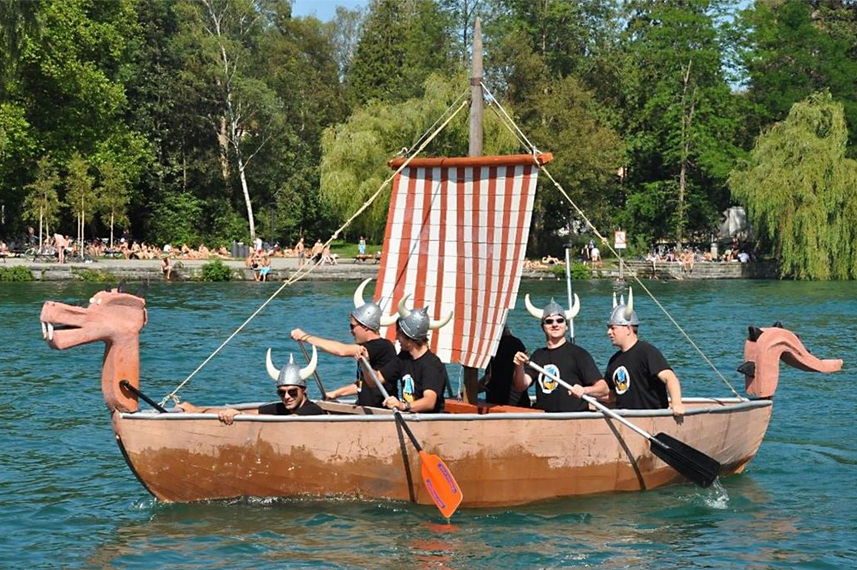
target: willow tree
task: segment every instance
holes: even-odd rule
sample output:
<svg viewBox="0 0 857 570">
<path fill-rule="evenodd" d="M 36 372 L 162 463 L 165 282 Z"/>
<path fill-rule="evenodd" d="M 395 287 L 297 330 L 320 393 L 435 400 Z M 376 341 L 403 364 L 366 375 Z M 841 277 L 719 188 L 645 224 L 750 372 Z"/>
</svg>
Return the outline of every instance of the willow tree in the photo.
<svg viewBox="0 0 857 570">
<path fill-rule="evenodd" d="M 452 79 L 433 75 L 424 83 L 424 96 L 394 104 L 377 101 L 355 111 L 345 123 L 327 129 L 322 137 L 321 190 L 322 199 L 339 221 L 346 219 L 356 211 L 373 195 L 392 172 L 385 164 L 400 151 L 414 151 L 424 135 L 428 136 L 440 123 L 434 124 L 452 104 L 457 108 L 461 101 L 456 98 L 470 88 L 466 76 L 462 74 Z M 458 114 L 420 156 L 466 156 L 468 149 L 468 114 L 466 110 Z M 383 238 L 390 195 L 388 188 L 350 228 L 355 232 L 363 233 L 374 241 Z M 517 144 L 493 113 L 485 113 L 485 154 L 503 154 L 515 149 Z"/>
<path fill-rule="evenodd" d="M 845 157 L 848 135 L 842 104 L 834 101 L 828 92 L 814 94 L 791 108 L 787 118 L 759 136 L 749 159 L 743 167 L 731 172 L 730 187 L 735 198 L 746 205 L 750 219 L 757 231 L 770 238 L 775 245 L 781 264 L 781 275 L 813 280 L 850 279 L 857 277 L 857 163 Z"/>
<path fill-rule="evenodd" d="M 57 191 L 60 181 L 56 168 L 48 156 L 44 156 L 37 162 L 36 179 L 24 188 L 27 192 L 23 204 L 25 220 L 34 222 L 38 219 L 39 229 L 39 252 L 43 248 L 43 235 L 48 237 L 50 226 L 57 221 L 60 204 Z"/>
</svg>

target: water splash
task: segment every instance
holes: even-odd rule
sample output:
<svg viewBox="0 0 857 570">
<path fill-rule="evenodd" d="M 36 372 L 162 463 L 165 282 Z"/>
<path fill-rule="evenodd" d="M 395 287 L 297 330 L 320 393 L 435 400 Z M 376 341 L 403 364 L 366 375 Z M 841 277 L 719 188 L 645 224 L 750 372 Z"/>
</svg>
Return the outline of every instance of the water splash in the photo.
<svg viewBox="0 0 857 570">
<path fill-rule="evenodd" d="M 703 499 L 706 505 L 714 509 L 720 510 L 724 510 L 727 508 L 729 501 L 729 496 L 727 491 L 721 483 L 718 477 L 707 490 L 706 494 Z"/>
</svg>

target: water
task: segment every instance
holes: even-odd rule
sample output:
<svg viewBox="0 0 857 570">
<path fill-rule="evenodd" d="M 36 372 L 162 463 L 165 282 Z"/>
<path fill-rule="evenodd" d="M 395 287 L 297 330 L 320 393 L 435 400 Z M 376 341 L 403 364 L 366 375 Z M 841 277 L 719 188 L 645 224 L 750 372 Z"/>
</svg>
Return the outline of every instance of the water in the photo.
<svg viewBox="0 0 857 570">
<path fill-rule="evenodd" d="M 184 505 L 158 503 L 143 489 L 127 467 L 115 443 L 100 391 L 101 344 L 82 346 L 64 352 L 50 351 L 42 340 L 38 314 L 45 299 L 84 303 L 97 289 L 95 285 L 71 283 L 0 284 L 0 377 L 2 381 L 0 439 L 0 546 L 5 566 L 122 567 L 552 567 L 579 565 L 670 567 L 852 567 L 856 565 L 857 451 L 851 437 L 857 418 L 851 388 L 857 384 L 851 349 L 857 328 L 857 297 L 853 283 L 799 283 L 768 281 L 650 283 L 651 290 L 739 391 L 744 381 L 734 370 L 740 364 L 747 324 L 767 326 L 777 320 L 799 334 L 816 356 L 844 358 L 846 370 L 830 377 L 782 368 L 771 427 L 757 457 L 744 474 L 727 478 L 706 491 L 687 484 L 648 492 L 566 499 L 507 509 L 459 510 L 449 525 L 433 508 L 393 502 L 252 499 Z M 282 364 L 290 351 L 300 354 L 287 335 L 295 325 L 321 335 L 348 340 L 346 317 L 355 283 L 313 283 L 288 288 L 183 389 L 180 396 L 198 404 L 267 400 L 273 391 L 264 369 L 264 350 L 273 346 L 275 363 Z M 148 291 L 149 322 L 141 335 L 142 390 L 158 399 L 173 389 L 276 288 L 276 284 L 181 284 L 154 284 Z M 639 289 L 634 294 L 644 337 L 661 347 L 679 374 L 686 395 L 723 396 L 730 392 Z M 575 323 L 577 341 L 591 351 L 602 370 L 612 350 L 605 334 L 612 282 L 575 283 L 583 307 Z M 328 389 L 346 382 L 354 374 L 352 362 L 321 355 L 319 371 Z M 539 346 L 539 327 L 521 308 L 511 316 L 511 326 L 531 349 Z M 538 307 L 552 296 L 565 300 L 564 281 L 523 282 Z M 451 381 L 459 382 L 458 370 L 450 368 Z"/>
</svg>

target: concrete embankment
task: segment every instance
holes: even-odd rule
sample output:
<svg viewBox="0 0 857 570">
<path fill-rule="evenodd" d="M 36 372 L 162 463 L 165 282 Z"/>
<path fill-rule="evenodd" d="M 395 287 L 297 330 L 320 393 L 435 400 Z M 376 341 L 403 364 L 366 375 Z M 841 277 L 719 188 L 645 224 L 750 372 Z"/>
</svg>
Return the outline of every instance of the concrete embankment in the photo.
<svg viewBox="0 0 857 570">
<path fill-rule="evenodd" d="M 38 263 L 19 258 L 11 258 L 0 264 L 0 268 L 21 265 L 28 268 L 36 280 L 49 281 L 74 280 L 101 280 L 124 279 L 130 281 L 164 280 L 160 260 L 127 260 L 101 259 L 88 263 Z M 653 267 L 651 263 L 639 261 L 626 262 L 628 269 L 642 279 L 764 279 L 777 277 L 777 267 L 775 262 L 741 263 L 696 263 L 691 271 L 683 270 L 678 263 L 659 263 Z M 377 277 L 379 264 L 370 262 L 359 262 L 347 258 L 336 265 L 325 265 L 317 267 L 303 278 L 307 280 L 358 280 Z M 197 260 L 176 260 L 172 278 L 185 281 L 202 279 L 203 266 L 209 261 Z M 297 260 L 292 258 L 273 258 L 269 281 L 282 281 L 290 278 L 298 269 Z M 225 260 L 224 264 L 231 268 L 234 280 L 254 280 L 254 272 L 238 260 Z M 528 268 L 523 271 L 523 279 L 547 279 L 556 278 L 551 267 L 538 268 Z M 614 278 L 619 276 L 618 269 L 614 266 L 592 269 L 592 278 Z"/>
</svg>

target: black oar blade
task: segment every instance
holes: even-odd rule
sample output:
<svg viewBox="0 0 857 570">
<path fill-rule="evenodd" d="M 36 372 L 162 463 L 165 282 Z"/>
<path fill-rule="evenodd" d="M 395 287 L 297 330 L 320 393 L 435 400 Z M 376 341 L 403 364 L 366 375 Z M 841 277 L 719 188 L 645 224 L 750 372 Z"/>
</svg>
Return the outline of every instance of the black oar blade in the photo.
<svg viewBox="0 0 857 570">
<path fill-rule="evenodd" d="M 650 440 L 652 452 L 682 475 L 694 483 L 704 488 L 709 487 L 717 477 L 720 469 L 720 463 L 714 459 L 694 448 L 664 433 L 659 433 Z"/>
</svg>

